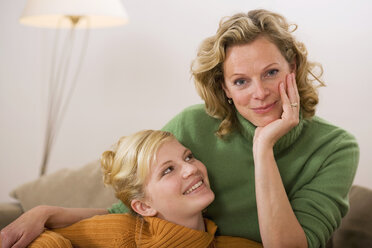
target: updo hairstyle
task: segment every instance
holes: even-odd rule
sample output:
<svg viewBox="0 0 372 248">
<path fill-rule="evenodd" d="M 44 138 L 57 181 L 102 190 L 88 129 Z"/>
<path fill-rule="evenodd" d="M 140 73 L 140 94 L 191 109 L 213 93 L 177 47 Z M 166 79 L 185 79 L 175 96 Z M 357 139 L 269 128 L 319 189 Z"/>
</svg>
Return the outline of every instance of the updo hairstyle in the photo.
<svg viewBox="0 0 372 248">
<path fill-rule="evenodd" d="M 123 137 L 119 140 L 112 150 L 106 151 L 101 155 L 101 165 L 103 172 L 103 177 L 105 185 L 110 185 L 114 188 L 117 198 L 121 200 L 131 211 L 132 214 L 136 214 L 131 207 L 131 201 L 134 199 L 144 199 L 145 195 L 144 185 L 150 170 L 150 166 L 156 159 L 156 154 L 161 145 L 168 141 L 175 139 L 175 138 L 171 133 L 157 130 L 145 130 L 133 134 L 129 136 Z"/>
</svg>

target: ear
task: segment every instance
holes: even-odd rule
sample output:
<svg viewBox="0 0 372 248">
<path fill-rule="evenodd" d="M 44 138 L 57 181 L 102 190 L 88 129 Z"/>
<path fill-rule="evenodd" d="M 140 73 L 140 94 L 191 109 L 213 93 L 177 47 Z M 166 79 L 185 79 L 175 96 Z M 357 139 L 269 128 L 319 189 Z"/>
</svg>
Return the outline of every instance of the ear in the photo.
<svg viewBox="0 0 372 248">
<path fill-rule="evenodd" d="M 157 210 L 156 210 L 149 205 L 144 202 L 137 199 L 135 199 L 131 201 L 131 206 L 134 211 L 139 214 L 143 216 L 153 216 L 157 215 Z"/>
<path fill-rule="evenodd" d="M 222 87 L 227 97 L 228 98 L 232 98 L 229 90 L 226 86 L 226 84 L 224 81 L 222 84 Z"/>
<path fill-rule="evenodd" d="M 292 61 L 290 64 L 290 66 L 291 72 L 296 74 L 297 67 L 296 64 L 296 60 L 294 57 Z"/>
</svg>

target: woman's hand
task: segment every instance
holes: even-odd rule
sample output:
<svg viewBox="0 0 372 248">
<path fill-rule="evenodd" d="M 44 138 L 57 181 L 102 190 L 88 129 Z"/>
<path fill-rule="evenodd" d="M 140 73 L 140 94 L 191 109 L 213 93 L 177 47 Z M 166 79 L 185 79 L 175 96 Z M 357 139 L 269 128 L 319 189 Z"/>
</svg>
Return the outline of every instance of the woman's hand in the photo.
<svg viewBox="0 0 372 248">
<path fill-rule="evenodd" d="M 299 123 L 299 102 L 300 100 L 297 88 L 294 73 L 287 75 L 285 84 L 287 89 L 286 91 L 283 83 L 280 84 L 280 92 L 283 109 L 282 117 L 263 127 L 257 127 L 253 141 L 253 151 L 255 167 L 255 179 L 256 197 L 259 226 L 262 240 L 264 247 L 283 247 L 287 248 L 294 247 L 307 247 L 307 240 L 304 232 L 294 213 L 286 193 L 276 161 L 274 156 L 273 147 L 277 141 Z"/>
<path fill-rule="evenodd" d="M 44 231 L 44 226 L 46 221 L 48 217 L 46 214 L 46 206 L 38 206 L 28 211 L 23 214 L 17 219 L 3 229 L 1 231 L 1 240 L 2 248 L 18 248 L 25 247 L 29 244 Z"/>
<path fill-rule="evenodd" d="M 272 122 L 267 125 L 263 127 L 257 127 L 255 133 L 254 140 L 253 151 L 255 151 L 259 145 L 263 145 L 273 147 L 277 141 L 299 123 L 299 117 L 300 99 L 297 87 L 294 73 L 286 75 L 286 83 L 280 83 L 279 88 L 283 108 L 283 112 L 281 118 Z"/>
<path fill-rule="evenodd" d="M 1 235 L 2 248 L 21 248 L 27 246 L 44 231 L 45 227 L 52 228 L 61 228 L 75 223 L 83 219 L 89 218 L 96 215 L 103 215 L 108 213 L 107 209 L 79 208 L 67 208 L 52 206 L 38 206 L 26 212 L 2 230 Z"/>
</svg>

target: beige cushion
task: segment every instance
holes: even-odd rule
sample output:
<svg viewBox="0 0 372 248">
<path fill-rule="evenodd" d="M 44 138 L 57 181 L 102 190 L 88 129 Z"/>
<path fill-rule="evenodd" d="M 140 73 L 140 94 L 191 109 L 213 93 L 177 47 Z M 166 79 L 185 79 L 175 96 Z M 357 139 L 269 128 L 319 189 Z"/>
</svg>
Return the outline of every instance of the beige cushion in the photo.
<svg viewBox="0 0 372 248">
<path fill-rule="evenodd" d="M 20 205 L 18 204 L 20 203 L 0 203 L 0 230 L 9 224 L 14 220 L 20 216 L 22 214 L 22 210 Z"/>
<path fill-rule="evenodd" d="M 332 240 L 333 248 L 343 248 L 347 247 L 360 248 L 372 247 L 372 190 L 359 186 L 353 186 L 350 192 L 349 198 L 350 202 L 350 209 L 348 213 L 342 220 L 340 228 L 334 233 Z"/>
<path fill-rule="evenodd" d="M 26 211 L 38 205 L 50 205 L 66 207 L 100 208 L 105 208 L 109 207 L 114 203 L 118 201 L 115 197 L 112 188 L 104 186 L 99 161 L 95 161 L 77 169 L 63 169 L 54 173 L 44 176 L 34 181 L 25 184 L 17 188 L 11 192 L 11 196 L 19 200 L 24 211 Z"/>
</svg>

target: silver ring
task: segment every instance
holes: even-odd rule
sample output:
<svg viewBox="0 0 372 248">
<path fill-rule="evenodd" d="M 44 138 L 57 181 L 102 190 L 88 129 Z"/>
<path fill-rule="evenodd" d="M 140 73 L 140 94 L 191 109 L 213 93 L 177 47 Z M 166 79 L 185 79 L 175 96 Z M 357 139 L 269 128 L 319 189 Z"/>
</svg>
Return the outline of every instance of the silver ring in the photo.
<svg viewBox="0 0 372 248">
<path fill-rule="evenodd" d="M 293 107 L 297 107 L 298 105 L 298 103 L 294 102 L 296 103 L 290 103 L 290 106 Z"/>
</svg>

